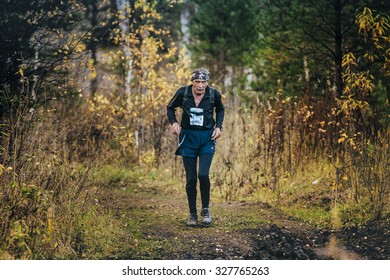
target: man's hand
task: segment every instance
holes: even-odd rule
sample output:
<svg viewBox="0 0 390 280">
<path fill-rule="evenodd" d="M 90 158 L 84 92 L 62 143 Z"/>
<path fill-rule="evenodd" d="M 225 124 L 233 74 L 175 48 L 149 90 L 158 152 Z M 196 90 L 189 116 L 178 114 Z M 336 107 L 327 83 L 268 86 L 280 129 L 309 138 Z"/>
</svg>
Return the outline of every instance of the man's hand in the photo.
<svg viewBox="0 0 390 280">
<path fill-rule="evenodd" d="M 170 129 L 171 133 L 175 135 L 179 135 L 181 130 L 181 128 L 179 124 L 179 123 L 176 122 L 172 124 Z"/>
<path fill-rule="evenodd" d="M 214 130 L 212 135 L 211 140 L 215 140 L 219 138 L 221 135 L 221 131 L 219 127 L 216 127 Z"/>
</svg>

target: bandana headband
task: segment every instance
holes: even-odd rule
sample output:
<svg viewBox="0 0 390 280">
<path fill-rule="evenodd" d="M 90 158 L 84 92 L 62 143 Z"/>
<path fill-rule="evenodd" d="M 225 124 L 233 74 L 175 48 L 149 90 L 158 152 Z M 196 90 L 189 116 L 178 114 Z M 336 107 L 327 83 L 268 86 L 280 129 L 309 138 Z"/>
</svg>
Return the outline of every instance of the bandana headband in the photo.
<svg viewBox="0 0 390 280">
<path fill-rule="evenodd" d="M 196 69 L 192 72 L 191 77 L 191 81 L 196 80 L 203 80 L 208 81 L 209 79 L 209 71 L 207 69 L 201 68 L 200 69 Z"/>
</svg>

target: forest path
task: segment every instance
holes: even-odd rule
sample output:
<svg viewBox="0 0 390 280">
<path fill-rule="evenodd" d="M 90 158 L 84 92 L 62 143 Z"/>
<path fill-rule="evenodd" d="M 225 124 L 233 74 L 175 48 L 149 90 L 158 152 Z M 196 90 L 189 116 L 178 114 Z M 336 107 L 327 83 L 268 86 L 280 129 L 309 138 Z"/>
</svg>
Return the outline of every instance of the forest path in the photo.
<svg viewBox="0 0 390 280">
<path fill-rule="evenodd" d="M 340 245 L 329 231 L 321 231 L 305 223 L 284 215 L 278 210 L 267 204 L 255 202 L 213 202 L 211 206 L 213 219 L 213 225 L 206 227 L 201 225 L 196 227 L 187 227 L 185 223 L 187 215 L 187 201 L 184 190 L 166 185 L 156 186 L 152 184 L 140 184 L 136 186 L 117 188 L 106 188 L 104 199 L 101 203 L 126 224 L 133 237 L 134 242 L 129 253 L 125 258 L 132 259 L 228 259 L 300 259 L 360 259 L 357 254 L 349 251 Z"/>
</svg>

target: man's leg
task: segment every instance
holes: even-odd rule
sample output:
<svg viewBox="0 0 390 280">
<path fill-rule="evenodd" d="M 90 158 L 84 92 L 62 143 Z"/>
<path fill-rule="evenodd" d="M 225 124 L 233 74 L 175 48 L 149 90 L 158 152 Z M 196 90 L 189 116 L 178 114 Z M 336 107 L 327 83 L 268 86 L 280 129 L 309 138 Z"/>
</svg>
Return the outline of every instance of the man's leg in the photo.
<svg viewBox="0 0 390 280">
<path fill-rule="evenodd" d="M 213 156 L 213 154 L 203 154 L 199 156 L 199 172 L 198 176 L 200 183 L 200 187 L 202 202 L 202 208 L 209 208 L 210 194 L 210 183 L 209 172 Z"/>
<path fill-rule="evenodd" d="M 189 206 L 190 213 L 196 214 L 197 212 L 196 202 L 197 194 L 197 167 L 197 158 L 195 157 L 183 157 L 183 162 L 186 174 L 186 190 Z"/>
</svg>

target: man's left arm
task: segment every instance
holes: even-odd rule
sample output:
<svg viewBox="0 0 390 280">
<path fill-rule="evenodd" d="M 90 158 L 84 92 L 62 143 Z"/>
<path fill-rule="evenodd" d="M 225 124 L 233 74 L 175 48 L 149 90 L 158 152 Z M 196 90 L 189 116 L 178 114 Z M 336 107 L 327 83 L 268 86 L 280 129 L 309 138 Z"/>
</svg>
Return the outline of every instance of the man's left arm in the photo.
<svg viewBox="0 0 390 280">
<path fill-rule="evenodd" d="M 220 137 L 221 135 L 222 127 L 224 118 L 224 114 L 225 108 L 222 102 L 222 98 L 220 93 L 216 91 L 215 95 L 216 99 L 215 97 L 216 106 L 215 104 L 216 118 L 216 125 L 212 135 L 212 140 L 214 140 Z"/>
</svg>

